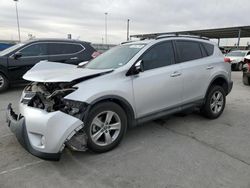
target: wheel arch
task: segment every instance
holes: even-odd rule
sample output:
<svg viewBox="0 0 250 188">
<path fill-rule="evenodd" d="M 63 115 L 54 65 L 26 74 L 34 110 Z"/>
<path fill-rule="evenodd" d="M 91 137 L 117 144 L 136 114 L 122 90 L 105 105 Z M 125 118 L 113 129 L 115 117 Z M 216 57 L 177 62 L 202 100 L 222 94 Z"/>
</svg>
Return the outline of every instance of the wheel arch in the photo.
<svg viewBox="0 0 250 188">
<path fill-rule="evenodd" d="M 97 99 L 96 99 L 90 103 L 89 108 L 90 109 L 95 105 L 99 103 L 106 102 L 106 101 L 113 102 L 119 105 L 125 112 L 128 119 L 128 127 L 133 126 L 134 126 L 136 121 L 135 120 L 135 112 L 133 108 L 127 100 L 119 96 L 113 95 L 108 95 L 106 96 L 101 97 Z"/>
<path fill-rule="evenodd" d="M 211 86 L 216 85 L 218 85 L 222 87 L 226 93 L 227 95 L 229 92 L 229 84 L 227 78 L 223 75 L 218 75 L 214 77 L 211 81 L 207 89 L 205 97 L 206 98 L 209 91 L 211 87 Z"/>
<path fill-rule="evenodd" d="M 0 73 L 4 75 L 8 80 L 9 78 L 6 71 L 1 69 L 0 68 Z"/>
</svg>

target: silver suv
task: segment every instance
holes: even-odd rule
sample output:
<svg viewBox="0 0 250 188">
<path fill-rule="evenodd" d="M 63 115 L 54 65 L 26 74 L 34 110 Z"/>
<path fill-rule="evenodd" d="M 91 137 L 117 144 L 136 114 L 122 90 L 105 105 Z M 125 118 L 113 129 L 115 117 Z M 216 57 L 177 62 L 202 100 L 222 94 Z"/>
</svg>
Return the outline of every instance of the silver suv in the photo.
<svg viewBox="0 0 250 188">
<path fill-rule="evenodd" d="M 128 127 L 134 126 L 163 116 L 179 112 L 190 108 L 199 107 L 202 113 L 209 119 L 214 119 L 220 116 L 225 108 L 226 96 L 232 89 L 231 73 L 230 64 L 224 62 L 224 58 L 218 47 L 213 43 L 207 40 L 191 37 L 174 37 L 162 36 L 155 39 L 125 43 L 115 47 L 87 63 L 82 63 L 77 66 L 45 61 L 38 63 L 24 75 L 25 79 L 33 82 L 24 89 L 20 102 L 19 115 L 14 112 L 10 104 L 8 108 L 8 124 L 10 128 L 16 135 L 18 140 L 30 153 L 43 159 L 58 160 L 65 146 L 78 151 L 84 151 L 88 148 L 95 152 L 105 152 L 114 148 L 120 143 Z"/>
</svg>

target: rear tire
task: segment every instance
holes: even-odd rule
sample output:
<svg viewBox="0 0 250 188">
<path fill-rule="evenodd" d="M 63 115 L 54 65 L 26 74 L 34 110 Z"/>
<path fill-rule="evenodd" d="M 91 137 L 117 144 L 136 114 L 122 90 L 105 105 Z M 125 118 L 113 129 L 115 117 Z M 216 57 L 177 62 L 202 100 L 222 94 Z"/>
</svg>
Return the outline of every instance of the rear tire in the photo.
<svg viewBox="0 0 250 188">
<path fill-rule="evenodd" d="M 201 109 L 202 114 L 206 117 L 210 119 L 215 119 L 219 117 L 222 113 L 224 110 L 224 109 L 226 102 L 226 94 L 224 90 L 221 86 L 215 85 L 213 85 L 209 90 L 206 98 L 206 102 L 205 103 Z"/>
<path fill-rule="evenodd" d="M 242 80 L 244 85 L 248 85 L 249 87 L 250 83 L 250 77 L 247 76 L 243 74 Z"/>
<path fill-rule="evenodd" d="M 122 139 L 125 134 L 127 127 L 127 119 L 126 114 L 122 108 L 117 104 L 112 102 L 104 102 L 96 105 L 91 109 L 87 117 L 85 122 L 86 128 L 86 133 L 88 138 L 87 141 L 87 145 L 90 150 L 101 153 L 102 152 L 106 152 L 113 149 L 114 148 L 120 143 Z"/>
<path fill-rule="evenodd" d="M 4 76 L 1 72 L 0 75 L 0 92 L 2 92 L 6 90 L 7 88 L 8 90 L 9 85 L 9 81 L 8 80 L 5 76 L 5 74 Z"/>
</svg>

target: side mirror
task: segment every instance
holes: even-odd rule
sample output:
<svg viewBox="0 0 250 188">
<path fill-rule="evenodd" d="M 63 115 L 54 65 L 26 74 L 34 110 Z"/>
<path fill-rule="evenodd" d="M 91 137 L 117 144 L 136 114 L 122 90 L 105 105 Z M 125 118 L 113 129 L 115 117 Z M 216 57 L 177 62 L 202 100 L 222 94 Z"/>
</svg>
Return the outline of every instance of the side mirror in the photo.
<svg viewBox="0 0 250 188">
<path fill-rule="evenodd" d="M 18 58 L 22 57 L 22 53 L 21 52 L 17 52 L 13 55 L 14 59 L 20 59 Z"/>
<path fill-rule="evenodd" d="M 144 72 L 143 63 L 142 59 L 141 61 L 140 59 L 139 61 L 135 63 L 134 68 L 134 73 L 137 74 L 140 72 Z"/>
<path fill-rule="evenodd" d="M 77 67 L 80 68 L 80 67 L 84 67 L 89 61 L 87 61 L 79 63 Z"/>
</svg>

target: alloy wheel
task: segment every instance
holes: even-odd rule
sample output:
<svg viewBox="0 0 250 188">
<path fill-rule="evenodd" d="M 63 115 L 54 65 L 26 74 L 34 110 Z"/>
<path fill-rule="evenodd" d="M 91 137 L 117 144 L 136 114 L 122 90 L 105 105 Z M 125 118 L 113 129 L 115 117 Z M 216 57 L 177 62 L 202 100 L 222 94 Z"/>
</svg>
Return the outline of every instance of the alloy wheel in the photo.
<svg viewBox="0 0 250 188">
<path fill-rule="evenodd" d="M 213 113 L 216 114 L 220 113 L 223 108 L 224 102 L 223 94 L 219 91 L 216 91 L 212 96 L 210 103 L 210 108 Z"/>
<path fill-rule="evenodd" d="M 111 111 L 105 111 L 100 113 L 93 119 L 93 120 L 91 124 L 90 131 L 90 135 L 93 142 L 97 145 L 102 146 L 106 146 L 112 144 L 118 137 L 121 130 L 121 120 L 119 116 L 115 112 Z"/>
<path fill-rule="evenodd" d="M 3 76 L 0 75 L 0 88 L 2 88 L 4 84 L 4 80 Z"/>
</svg>

